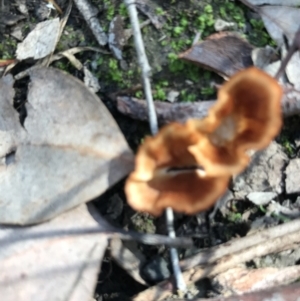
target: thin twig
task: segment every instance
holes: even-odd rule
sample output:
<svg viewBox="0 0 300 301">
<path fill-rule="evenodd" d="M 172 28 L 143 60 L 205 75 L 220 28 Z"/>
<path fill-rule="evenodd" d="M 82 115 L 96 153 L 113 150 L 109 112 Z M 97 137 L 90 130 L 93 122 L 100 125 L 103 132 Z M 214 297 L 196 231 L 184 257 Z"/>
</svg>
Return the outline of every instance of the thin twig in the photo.
<svg viewBox="0 0 300 301">
<path fill-rule="evenodd" d="M 177 249 L 171 247 L 170 252 L 171 260 L 173 268 L 173 271 L 174 275 L 177 275 L 176 280 L 176 285 L 179 291 L 184 292 L 186 292 L 187 288 L 184 280 L 182 274 L 179 264 L 179 258 L 178 254 Z M 168 234 L 170 238 L 175 238 L 176 234 L 174 228 L 174 214 L 172 209 L 171 208 L 167 208 L 165 212 L 166 216 L 166 222 L 167 226 Z"/>
<path fill-rule="evenodd" d="M 214 263 L 204 267 L 202 266 L 198 266 L 183 273 L 184 280 L 189 285 L 204 278 L 212 277 L 238 265 L 238 264 L 247 262 L 255 258 L 291 249 L 299 248 L 300 240 L 299 230 L 273 239 L 266 239 L 263 244 L 259 243 L 253 246 L 229 255 L 223 257 Z M 142 292 L 135 297 L 132 301 L 161 301 L 171 295 L 175 287 L 173 279 L 170 279 L 162 282 Z"/>
<path fill-rule="evenodd" d="M 57 3 L 53 0 L 46 0 L 53 5 L 55 9 L 60 13 L 58 14 L 62 14 L 63 13 L 61 9 Z"/>
<path fill-rule="evenodd" d="M 144 88 L 144 92 L 146 97 L 148 108 L 151 133 L 154 135 L 158 132 L 158 126 L 156 114 L 151 89 L 151 84 L 150 80 L 151 70 L 146 54 L 144 44 L 142 38 L 137 12 L 134 0 L 124 0 L 125 4 L 127 7 L 131 22 L 132 26 L 135 45 L 136 50 L 139 63 L 142 73 L 142 79 Z"/>
<path fill-rule="evenodd" d="M 98 43 L 102 46 L 106 45 L 107 43 L 107 36 L 100 24 L 97 15 L 98 12 L 96 8 L 91 5 L 88 1 L 89 0 L 74 0 L 74 2 L 80 12 L 84 18 L 89 27 L 93 33 Z"/>
<path fill-rule="evenodd" d="M 142 80 L 148 108 L 148 112 L 150 127 L 152 135 L 155 135 L 158 131 L 158 124 L 151 88 L 151 81 L 150 83 L 151 69 L 146 54 L 141 32 L 136 8 L 134 0 L 124 0 L 124 2 L 127 7 L 130 19 L 132 26 L 135 45 L 136 50 L 139 63 L 142 73 Z M 179 264 L 178 254 L 176 249 L 170 248 L 171 260 L 176 281 L 177 287 L 180 291 L 185 292 L 186 290 L 186 286 L 184 282 Z M 175 234 L 173 220 L 173 212 L 171 208 L 167 208 L 166 213 L 166 222 L 168 226 L 168 232 L 170 237 L 175 238 Z"/>
<path fill-rule="evenodd" d="M 72 9 L 72 0 L 69 0 L 69 2 L 66 10 L 63 16 L 60 21 L 60 25 L 59 32 L 57 36 L 54 50 L 47 56 L 37 62 L 37 65 L 46 66 L 48 67 L 50 65 L 51 59 L 58 43 L 60 39 L 64 29 L 69 17 L 70 13 Z M 62 15 L 62 12 L 61 13 Z"/>
<path fill-rule="evenodd" d="M 286 286 L 280 287 L 274 287 L 271 289 L 255 292 L 248 293 L 238 297 L 234 295 L 234 296 L 227 297 L 225 298 L 222 296 L 216 298 L 202 299 L 193 299 L 193 301 L 234 301 L 241 300 L 245 301 L 264 300 L 283 300 L 287 301 L 298 300 L 300 295 L 300 287 L 299 282 Z M 183 301 L 186 299 L 172 299 L 172 301 Z"/>
<path fill-rule="evenodd" d="M 208 264 L 215 262 L 221 258 L 230 254 L 238 252 L 258 244 L 263 243 L 267 240 L 271 240 L 288 234 L 297 231 L 300 233 L 300 219 L 292 221 L 275 227 L 270 228 L 248 236 L 241 238 L 232 240 L 224 244 L 220 245 L 204 250 L 197 254 L 180 262 L 180 267 L 184 270 L 190 269 L 199 265 Z"/>
<path fill-rule="evenodd" d="M 125 230 L 112 227 L 104 230 L 99 227 L 90 227 L 92 228 L 64 229 L 58 229 L 51 231 L 43 231 L 32 233 L 28 233 L 24 230 L 23 235 L 15 238 L 15 239 L 9 236 L 0 239 L 0 248 L 23 240 L 48 239 L 52 237 L 67 237 L 83 235 L 89 235 L 102 234 L 110 238 L 118 238 L 124 240 L 132 240 L 137 241 L 144 244 L 155 245 L 166 244 L 164 245 L 179 247 L 191 247 L 193 244 L 192 239 L 183 237 L 179 238 L 171 238 L 167 236 L 160 235 L 154 234 L 145 234 L 132 231 L 125 231 Z"/>
<path fill-rule="evenodd" d="M 170 103 L 158 101 L 155 101 L 155 106 L 159 123 L 162 124 L 173 122 L 185 123 L 189 119 L 193 118 L 197 119 L 201 119 L 207 116 L 210 108 L 216 103 L 215 99 L 210 101 L 199 101 L 191 103 Z M 148 121 L 146 102 L 142 100 L 131 97 L 123 96 L 119 96 L 116 100 L 116 107 L 121 113 L 134 119 L 144 121 Z M 282 113 L 284 117 L 296 115 L 300 114 L 300 92 L 292 87 L 283 86 L 284 94 L 281 101 Z"/>
<path fill-rule="evenodd" d="M 299 50 L 300 50 L 300 26 L 298 30 L 296 33 L 291 46 L 290 47 L 286 56 L 282 62 L 278 71 L 275 76 L 276 79 L 278 80 L 282 74 L 286 67 L 288 63 L 294 54 Z"/>
</svg>

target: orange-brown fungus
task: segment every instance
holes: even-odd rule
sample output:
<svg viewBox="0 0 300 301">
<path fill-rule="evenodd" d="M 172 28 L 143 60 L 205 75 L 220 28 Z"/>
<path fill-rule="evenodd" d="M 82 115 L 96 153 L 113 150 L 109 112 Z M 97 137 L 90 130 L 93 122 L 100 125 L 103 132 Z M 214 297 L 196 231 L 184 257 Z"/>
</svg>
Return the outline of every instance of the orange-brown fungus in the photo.
<svg viewBox="0 0 300 301">
<path fill-rule="evenodd" d="M 255 68 L 250 68 L 236 74 L 219 90 L 217 103 L 210 109 L 208 117 L 202 120 L 191 119 L 185 124 L 172 123 L 162 128 L 158 134 L 152 137 L 148 137 L 140 147 L 136 157 L 135 169 L 130 175 L 126 183 L 125 188 L 128 202 L 135 210 L 147 212 L 154 215 L 160 215 L 166 207 L 170 207 L 177 211 L 191 214 L 205 210 L 212 206 L 225 191 L 231 176 L 240 172 L 248 165 L 249 158 L 245 151 L 252 149 L 263 149 L 278 133 L 282 124 L 280 103 L 282 95 L 282 91 L 275 79 Z"/>
<path fill-rule="evenodd" d="M 128 202 L 135 210 L 148 212 L 154 215 L 160 215 L 166 207 L 171 207 L 176 211 L 191 214 L 205 210 L 212 206 L 226 189 L 231 175 L 219 177 L 207 177 L 205 173 L 192 154 L 188 151 L 188 147 L 195 144 L 201 139 L 201 135 L 195 131 L 191 131 L 183 124 L 173 123 L 166 126 L 155 136 L 146 138 L 143 144 L 139 149 L 136 158 L 135 171 L 131 173 L 126 183 L 125 190 L 127 196 Z"/>
<path fill-rule="evenodd" d="M 245 152 L 250 149 L 257 150 L 265 148 L 279 132 L 282 124 L 281 107 L 282 90 L 277 81 L 267 74 L 256 68 L 252 67 L 236 74 L 226 83 L 221 87 L 218 93 L 218 100 L 214 106 L 210 109 L 208 116 L 202 120 L 189 120 L 186 125 L 191 129 L 199 131 L 206 137 L 197 144 L 189 147 L 189 151 L 194 155 L 204 168 L 207 174 L 214 176 L 229 174 L 238 174 L 246 167 L 249 162 L 249 157 Z"/>
</svg>

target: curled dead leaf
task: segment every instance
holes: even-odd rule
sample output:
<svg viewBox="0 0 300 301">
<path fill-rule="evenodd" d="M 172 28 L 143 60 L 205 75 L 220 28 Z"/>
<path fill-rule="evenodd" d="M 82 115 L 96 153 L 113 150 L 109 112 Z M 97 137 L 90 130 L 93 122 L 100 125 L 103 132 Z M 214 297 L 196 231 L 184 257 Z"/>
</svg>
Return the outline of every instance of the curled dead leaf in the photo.
<svg viewBox="0 0 300 301">
<path fill-rule="evenodd" d="M 252 45 L 238 35 L 231 32 L 220 32 L 212 35 L 205 39 L 205 40 L 195 44 L 189 49 L 179 55 L 179 58 L 193 63 L 202 67 L 213 71 L 226 78 L 227 78 L 233 75 L 237 72 L 253 65 L 251 57 L 251 53 L 253 49 Z"/>
<path fill-rule="evenodd" d="M 125 176 L 132 170 L 133 162 L 133 155 L 116 123 L 100 99 L 79 81 L 73 77 L 55 69 L 47 68 L 40 68 L 31 71 L 30 75 L 31 79 L 26 105 L 27 116 L 22 127 L 18 114 L 13 107 L 13 98 L 14 94 L 12 77 L 8 76 L 0 80 L 0 109 L 2 113 L 0 117 L 0 137 L 2 141 L 0 148 L 0 153 L 2 160 L 0 166 L 0 222 L 10 224 L 30 224 L 48 220 L 63 212 L 88 201 L 98 196 Z"/>
</svg>

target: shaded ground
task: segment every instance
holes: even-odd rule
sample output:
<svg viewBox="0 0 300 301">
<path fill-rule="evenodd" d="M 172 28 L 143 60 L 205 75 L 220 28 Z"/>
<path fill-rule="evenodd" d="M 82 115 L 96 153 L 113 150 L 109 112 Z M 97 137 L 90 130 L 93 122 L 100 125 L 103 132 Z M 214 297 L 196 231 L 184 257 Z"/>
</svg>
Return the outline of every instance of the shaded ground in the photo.
<svg viewBox="0 0 300 301">
<path fill-rule="evenodd" d="M 214 32 L 214 23 L 219 18 L 233 23 L 231 30 L 241 33 L 255 46 L 275 45 L 264 29 L 263 24 L 259 17 L 237 1 L 210 0 L 204 1 L 153 1 L 153 11 L 164 19 L 165 23 L 159 31 L 150 24 L 142 30 L 149 60 L 153 70 L 153 94 L 155 99 L 165 101 L 170 91 L 178 92 L 178 101 L 189 101 L 214 99 L 216 92 L 215 85 L 224 81 L 214 73 L 181 61 L 177 59 L 177 54 L 189 48 L 196 34 L 201 31 L 202 39 Z M 150 132 L 147 124 L 132 120 L 118 113 L 109 95 L 114 92 L 130 88 L 140 83 L 135 52 L 131 38 L 123 50 L 123 61 L 119 61 L 110 53 L 106 54 L 90 52 L 78 54 L 77 58 L 98 77 L 101 89 L 98 94 L 114 116 L 130 145 L 135 150 L 142 140 Z M 205 233 L 205 238 L 195 238 L 196 250 L 181 252 L 181 257 L 187 256 L 203 247 L 222 243 L 233 237 L 244 236 L 254 220 L 265 216 L 265 212 L 247 202 L 239 202 L 233 201 L 225 216 L 218 212 L 212 224 L 207 224 L 207 217 L 200 215 L 196 217 L 177 216 L 176 227 L 180 234 L 191 235 Z M 26 0 L 29 14 L 12 26 L 7 20 L 12 14 L 22 16 L 17 9 L 16 1 L 1 0 L 0 35 L 0 59 L 14 58 L 18 39 L 12 36 L 12 32 L 19 30 L 19 38 L 25 37 L 39 21 L 54 17 L 57 13 L 53 10 L 48 17 L 48 11 L 43 1 Z M 126 228 L 146 232 L 165 233 L 164 218 L 155 219 L 147 215 L 137 214 L 126 204 L 122 182 L 95 201 L 98 208 L 111 222 Z M 117 300 L 125 300 L 145 288 L 131 279 L 126 273 L 110 260 L 109 255 L 103 265 L 95 295 L 96 301 Z M 57 47 L 57 52 L 77 46 L 98 46 L 92 34 L 77 9 L 73 7 L 70 17 L 61 39 Z M 123 16 L 126 29 L 130 27 L 126 9 L 122 1 L 95 0 L 91 1 L 99 11 L 99 20 L 106 32 L 111 21 L 117 15 Z M 284 147 L 286 154 L 291 158 L 298 156 L 299 146 L 295 142 L 299 135 L 298 130 L 299 118 L 295 117 L 287 122 L 278 140 Z M 25 114 L 22 110 L 26 93 L 25 86 L 27 79 L 16 82 L 17 96 L 14 104 L 21 114 Z M 164 248 L 137 246 L 149 260 L 159 254 L 168 260 L 168 251 Z M 75 69 L 66 58 L 54 63 L 53 66 L 66 71 L 81 79 L 84 75 Z M 12 70 L 13 75 L 32 65 L 30 60 L 22 63 Z M 143 91 L 139 89 L 131 93 L 138 98 L 143 98 Z M 57 0 L 58 5 L 64 10 L 66 6 L 65 0 Z M 110 200 L 117 195 L 121 201 L 114 203 Z M 288 198 L 293 202 L 297 200 L 297 195 L 293 195 Z M 252 211 L 246 220 L 242 218 L 247 211 Z M 213 292 L 204 290 L 204 298 Z M 143 22 L 147 17 L 140 14 L 140 18 Z M 277 224 L 281 221 L 275 219 L 274 223 Z M 280 201 L 284 201 L 286 197 L 281 197 Z M 110 51 L 106 46 L 105 51 Z"/>
</svg>

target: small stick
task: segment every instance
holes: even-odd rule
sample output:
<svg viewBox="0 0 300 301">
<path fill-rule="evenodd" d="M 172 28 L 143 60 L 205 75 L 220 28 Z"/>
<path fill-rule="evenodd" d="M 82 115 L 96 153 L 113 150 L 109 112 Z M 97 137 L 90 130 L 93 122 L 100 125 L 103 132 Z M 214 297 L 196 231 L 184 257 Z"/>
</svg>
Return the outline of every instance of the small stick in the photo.
<svg viewBox="0 0 300 301">
<path fill-rule="evenodd" d="M 215 262 L 221 258 L 230 254 L 238 252 L 258 244 L 263 244 L 267 240 L 271 240 L 288 234 L 296 231 L 300 232 L 300 219 L 296 219 L 296 220 L 271 228 L 263 230 L 251 235 L 236 239 L 234 239 L 226 243 L 206 249 L 195 255 L 180 262 L 180 267 L 184 270 L 190 269 L 199 265 L 210 264 Z"/>
<path fill-rule="evenodd" d="M 59 13 L 60 14 L 62 15 L 63 13 L 61 9 L 57 3 L 53 0 L 47 0 L 47 2 L 51 3 L 54 7 Z"/>
<path fill-rule="evenodd" d="M 214 298 L 204 299 L 193 299 L 193 301 L 234 301 L 241 300 L 245 301 L 266 300 L 286 300 L 284 301 L 298 300 L 298 299 L 300 295 L 300 287 L 299 282 L 297 282 L 290 285 L 281 287 L 274 287 L 271 289 L 254 292 L 243 294 L 244 295 L 238 297 L 235 295 L 228 297 L 225 298 L 222 296 Z M 183 301 L 186 299 L 172 299 L 172 301 Z"/>
<path fill-rule="evenodd" d="M 171 247 L 170 252 L 171 260 L 173 268 L 173 272 L 176 276 L 177 288 L 180 292 L 186 292 L 187 290 L 186 284 L 183 278 L 181 270 L 179 263 L 179 258 L 178 254 L 177 249 Z M 174 228 L 174 214 L 172 209 L 171 208 L 167 208 L 165 212 L 166 216 L 166 221 L 167 225 L 168 235 L 171 238 L 176 238 L 176 234 Z"/>
<path fill-rule="evenodd" d="M 202 266 L 198 266 L 183 273 L 183 277 L 187 284 L 191 284 L 204 278 L 216 276 L 216 275 L 226 271 L 241 263 L 245 263 L 255 258 L 264 256 L 272 253 L 276 253 L 287 250 L 299 248 L 300 240 L 299 230 L 273 239 L 266 239 L 263 244 L 261 243 L 255 245 L 238 252 L 224 256 L 214 263 L 204 267 Z M 172 279 L 161 282 L 157 285 L 145 290 L 133 298 L 133 301 L 161 301 L 170 296 L 174 287 Z"/>
<path fill-rule="evenodd" d="M 9 236 L 8 237 L 0 238 L 0 247 L 4 247 L 11 244 L 28 239 L 32 240 L 39 239 L 48 239 L 52 237 L 67 237 L 83 235 L 89 235 L 102 234 L 110 238 L 117 238 L 122 240 L 131 241 L 137 241 L 144 244 L 157 245 L 164 244 L 169 246 L 184 247 L 190 248 L 193 244 L 192 239 L 183 237 L 177 238 L 171 238 L 167 236 L 160 235 L 154 234 L 146 234 L 140 233 L 133 231 L 126 231 L 122 229 L 112 227 L 109 229 L 105 230 L 99 227 L 89 227 L 91 228 L 65 229 L 58 229 L 51 231 L 41 231 L 33 233 L 24 233 L 19 237 L 13 238 Z"/>
<path fill-rule="evenodd" d="M 108 40 L 107 36 L 100 24 L 97 16 L 97 12 L 95 8 L 87 1 L 89 0 L 74 0 L 74 2 L 80 12 L 84 18 L 89 27 L 93 33 L 98 43 L 102 46 L 106 45 Z"/>
<path fill-rule="evenodd" d="M 151 74 L 151 68 L 148 61 L 146 54 L 141 32 L 136 8 L 134 0 L 124 0 L 124 2 L 127 7 L 130 19 L 132 26 L 135 45 L 136 50 L 140 67 L 142 71 L 142 78 L 144 90 L 147 102 L 150 127 L 152 135 L 155 135 L 158 131 L 158 122 L 152 95 L 150 78 Z M 172 248 L 170 250 L 171 260 L 176 281 L 177 287 L 180 291 L 185 292 L 186 290 L 186 286 L 184 282 L 179 264 L 178 254 L 176 249 Z M 173 212 L 171 208 L 167 208 L 166 213 L 166 221 L 168 228 L 169 237 L 175 238 L 175 234 L 173 220 Z"/>
<path fill-rule="evenodd" d="M 296 33 L 291 46 L 290 47 L 286 56 L 282 62 L 278 71 L 275 76 L 276 79 L 278 80 L 280 76 L 281 76 L 287 65 L 292 56 L 299 50 L 300 50 L 300 26 L 298 30 Z"/>
<path fill-rule="evenodd" d="M 136 50 L 139 62 L 142 72 L 142 77 L 143 85 L 148 107 L 150 127 L 152 135 L 155 135 L 158 131 L 158 126 L 156 114 L 152 96 L 150 78 L 151 72 L 151 68 L 148 61 L 146 54 L 145 49 L 142 38 L 137 12 L 134 0 L 124 0 L 125 4 L 127 7 L 132 27 L 135 45 Z"/>
</svg>

